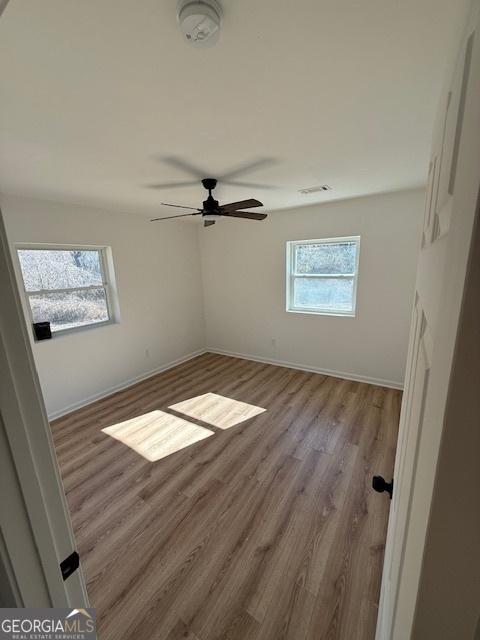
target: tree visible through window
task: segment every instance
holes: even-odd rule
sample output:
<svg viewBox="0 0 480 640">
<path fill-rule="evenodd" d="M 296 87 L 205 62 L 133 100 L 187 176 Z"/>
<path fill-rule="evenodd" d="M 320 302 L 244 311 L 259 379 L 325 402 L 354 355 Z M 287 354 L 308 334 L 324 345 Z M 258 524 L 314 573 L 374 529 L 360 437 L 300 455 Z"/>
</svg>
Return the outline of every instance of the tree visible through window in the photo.
<svg viewBox="0 0 480 640">
<path fill-rule="evenodd" d="M 294 241 L 287 243 L 287 310 L 329 314 L 354 315 L 355 311 L 356 286 L 358 269 L 359 237 L 320 240 Z"/>
<path fill-rule="evenodd" d="M 33 322 L 49 321 L 53 332 L 111 321 L 111 316 L 108 299 L 108 284 L 105 270 L 103 249 L 79 248 L 72 249 L 52 248 L 18 248 L 18 254 L 24 285 L 30 308 Z"/>
</svg>

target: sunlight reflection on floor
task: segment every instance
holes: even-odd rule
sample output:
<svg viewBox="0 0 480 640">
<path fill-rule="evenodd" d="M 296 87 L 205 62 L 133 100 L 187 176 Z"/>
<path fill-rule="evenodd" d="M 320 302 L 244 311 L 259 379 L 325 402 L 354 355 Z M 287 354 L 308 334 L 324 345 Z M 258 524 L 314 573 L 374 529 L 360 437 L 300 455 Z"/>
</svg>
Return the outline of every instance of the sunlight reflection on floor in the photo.
<svg viewBox="0 0 480 640">
<path fill-rule="evenodd" d="M 177 412 L 209 424 L 221 429 L 227 429 L 266 411 L 264 408 L 242 402 L 213 393 L 207 393 L 170 406 L 169 408 Z"/>
<path fill-rule="evenodd" d="M 153 462 L 179 451 L 199 441 L 212 436 L 214 432 L 206 428 L 197 425 L 178 417 L 159 410 L 156 410 L 123 422 L 104 428 L 102 432 L 121 442 L 143 456 L 147 460 Z"/>
</svg>

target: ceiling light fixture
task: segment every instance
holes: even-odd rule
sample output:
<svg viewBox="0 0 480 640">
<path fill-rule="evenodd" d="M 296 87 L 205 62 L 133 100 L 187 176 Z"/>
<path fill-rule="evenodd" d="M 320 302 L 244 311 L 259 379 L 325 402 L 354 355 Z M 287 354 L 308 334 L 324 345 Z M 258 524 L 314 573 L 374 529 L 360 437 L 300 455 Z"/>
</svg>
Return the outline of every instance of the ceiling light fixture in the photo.
<svg viewBox="0 0 480 640">
<path fill-rule="evenodd" d="M 216 44 L 219 40 L 222 17 L 222 9 L 220 4 L 215 0 L 180 0 L 177 9 L 177 15 L 180 28 L 187 42 L 198 48 L 207 48 Z"/>
</svg>

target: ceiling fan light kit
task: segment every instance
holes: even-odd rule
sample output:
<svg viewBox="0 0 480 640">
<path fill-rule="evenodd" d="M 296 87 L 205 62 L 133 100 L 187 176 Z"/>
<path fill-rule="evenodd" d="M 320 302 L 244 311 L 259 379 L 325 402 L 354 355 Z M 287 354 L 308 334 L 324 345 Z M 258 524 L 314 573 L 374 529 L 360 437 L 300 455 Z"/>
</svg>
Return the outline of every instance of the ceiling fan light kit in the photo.
<svg viewBox="0 0 480 640">
<path fill-rule="evenodd" d="M 214 46 L 219 40 L 222 17 L 222 9 L 220 4 L 215 0 L 180 0 L 177 6 L 177 17 L 181 32 L 188 43 L 197 48 L 206 48 Z"/>
</svg>

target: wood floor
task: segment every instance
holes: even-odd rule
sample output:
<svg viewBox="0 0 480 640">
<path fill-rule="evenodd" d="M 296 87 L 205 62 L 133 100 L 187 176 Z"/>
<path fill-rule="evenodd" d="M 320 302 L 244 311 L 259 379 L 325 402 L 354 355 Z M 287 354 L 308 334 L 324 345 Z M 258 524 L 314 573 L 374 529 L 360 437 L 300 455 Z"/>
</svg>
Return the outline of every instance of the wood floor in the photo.
<svg viewBox="0 0 480 640">
<path fill-rule="evenodd" d="M 99 640 L 215 640 L 219 639 L 264 640 L 373 640 L 374 636 L 389 500 L 371 489 L 371 475 L 392 476 L 401 395 L 400 391 L 213 354 L 205 354 L 53 422 L 52 430 L 92 606 L 97 608 Z"/>
</svg>

